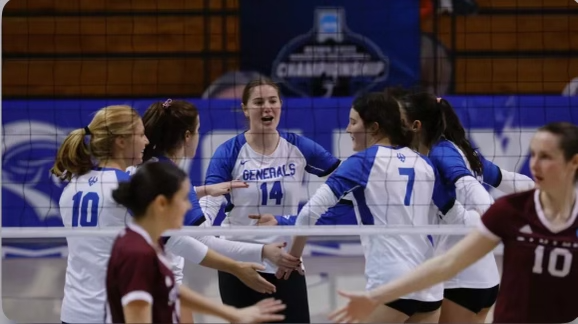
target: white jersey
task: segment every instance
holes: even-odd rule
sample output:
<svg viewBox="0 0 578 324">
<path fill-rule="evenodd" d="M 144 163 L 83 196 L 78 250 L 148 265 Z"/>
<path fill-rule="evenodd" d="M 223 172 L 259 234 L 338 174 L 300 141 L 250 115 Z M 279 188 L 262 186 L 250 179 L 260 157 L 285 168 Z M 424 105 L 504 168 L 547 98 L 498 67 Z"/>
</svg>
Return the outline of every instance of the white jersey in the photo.
<svg viewBox="0 0 578 324">
<path fill-rule="evenodd" d="M 227 227 L 255 225 L 257 221 L 247 218 L 252 214 L 296 215 L 302 194 L 302 186 L 306 172 L 322 177 L 328 175 L 339 165 L 340 161 L 319 145 L 308 138 L 291 133 L 280 133 L 280 141 L 274 153 L 268 156 L 261 155 L 253 150 L 247 143 L 243 133 L 229 140 L 218 147 L 213 156 L 207 171 L 206 184 L 212 184 L 234 180 L 241 180 L 249 183 L 249 188 L 234 190 L 228 197 L 228 215 L 221 225 Z M 226 237 L 231 240 L 247 242 L 255 242 L 265 244 L 275 242 L 290 242 L 291 237 L 268 236 Z M 214 219 L 222 202 L 221 198 L 203 197 L 200 202 L 207 218 Z M 276 273 L 276 266 L 265 260 L 265 273 Z"/>
<path fill-rule="evenodd" d="M 428 156 L 439 173 L 444 185 L 444 190 L 456 192 L 456 182 L 463 177 L 475 177 L 478 181 L 487 183 L 493 186 L 498 187 L 500 180 L 500 169 L 480 156 L 483 164 L 483 174 L 475 176 L 465 155 L 454 143 L 443 139 L 435 145 Z M 482 289 L 491 288 L 499 284 L 500 276 L 494 254 L 489 253 L 451 279 L 444 283 L 445 288 L 449 289 L 462 288 Z M 478 188 L 462 188 L 456 195 L 463 205 L 486 205 L 487 200 L 493 201 L 481 183 L 477 183 L 472 179 L 471 183 Z M 436 254 L 443 254 L 461 240 L 464 236 L 456 235 L 444 235 L 436 237 Z M 456 224 L 455 220 L 443 223 Z M 463 224 L 461 220 L 457 222 Z"/>
<path fill-rule="evenodd" d="M 61 321 L 69 323 L 102 323 L 105 318 L 106 288 L 106 270 L 115 236 L 103 237 L 88 237 L 67 237 L 68 249 L 68 257 L 64 290 L 64 297 L 61 310 Z M 99 228 L 113 226 L 125 226 L 131 217 L 126 208 L 117 204 L 112 197 L 112 191 L 118 187 L 119 181 L 129 180 L 128 174 L 120 170 L 109 168 L 99 168 L 72 180 L 65 188 L 60 198 L 59 204 L 61 216 L 65 227 L 72 227 Z"/>
<path fill-rule="evenodd" d="M 301 211 L 296 221 L 296 225 L 313 225 L 318 217 L 349 192 L 353 194 L 354 208 L 359 223 L 365 225 L 406 225 L 413 226 L 428 225 L 435 221 L 437 209 L 432 206 L 432 199 L 436 180 L 435 171 L 427 159 L 409 148 L 397 148 L 375 145 L 366 150 L 356 153 L 343 162 Z M 372 289 L 408 273 L 433 256 L 433 244 L 426 235 L 372 235 L 360 237 L 365 257 L 365 275 L 367 279 L 367 290 Z M 439 284 L 430 288 L 407 295 L 401 298 L 423 301 L 438 301 L 443 299 L 443 286 Z"/>
</svg>

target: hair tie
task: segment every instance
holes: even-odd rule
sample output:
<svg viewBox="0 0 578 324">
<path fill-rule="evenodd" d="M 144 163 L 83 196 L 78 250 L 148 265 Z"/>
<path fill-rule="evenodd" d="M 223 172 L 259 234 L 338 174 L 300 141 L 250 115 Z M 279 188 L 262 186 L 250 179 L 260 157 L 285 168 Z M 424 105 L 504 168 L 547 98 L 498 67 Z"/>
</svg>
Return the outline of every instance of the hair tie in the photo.
<svg viewBox="0 0 578 324">
<path fill-rule="evenodd" d="M 162 105 L 165 109 L 169 107 L 170 107 L 171 103 L 172 103 L 172 99 L 167 99 Z"/>
<path fill-rule="evenodd" d="M 90 135 L 92 134 L 88 126 L 86 126 L 85 128 L 84 126 L 85 135 Z"/>
</svg>

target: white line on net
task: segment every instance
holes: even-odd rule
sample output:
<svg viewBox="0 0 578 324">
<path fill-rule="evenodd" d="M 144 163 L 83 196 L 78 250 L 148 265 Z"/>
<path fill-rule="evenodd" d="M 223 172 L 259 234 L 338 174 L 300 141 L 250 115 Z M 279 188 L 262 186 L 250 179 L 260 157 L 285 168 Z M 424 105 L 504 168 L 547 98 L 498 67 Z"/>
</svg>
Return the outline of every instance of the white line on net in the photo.
<svg viewBox="0 0 578 324">
<path fill-rule="evenodd" d="M 266 226 L 262 227 L 250 226 L 224 227 L 199 227 L 187 226 L 180 230 L 174 230 L 168 231 L 163 235 L 172 236 L 286 236 L 340 236 L 363 235 L 374 235 L 378 234 L 387 235 L 411 234 L 418 235 L 466 235 L 475 227 L 460 225 L 396 226 L 372 225 L 365 226 L 353 225 L 340 225 L 334 226 L 322 225 L 320 226 Z M 5 227 L 0 230 L 1 238 L 50 238 L 69 237 L 114 236 L 125 227 L 87 228 L 40 227 L 17 228 Z"/>
</svg>

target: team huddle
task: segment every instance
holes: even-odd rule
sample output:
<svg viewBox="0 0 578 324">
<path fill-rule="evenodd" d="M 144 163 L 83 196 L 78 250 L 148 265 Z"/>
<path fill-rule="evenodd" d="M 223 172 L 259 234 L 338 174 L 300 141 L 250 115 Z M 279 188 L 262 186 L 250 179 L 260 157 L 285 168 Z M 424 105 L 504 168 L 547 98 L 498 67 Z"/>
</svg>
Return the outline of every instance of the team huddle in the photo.
<svg viewBox="0 0 578 324">
<path fill-rule="evenodd" d="M 468 236 L 373 235 L 361 237 L 365 260 L 366 291 L 338 293 L 348 300 L 346 305 L 332 312 L 330 319 L 336 322 L 423 322 L 484 323 L 493 304 L 495 322 L 570 322 L 578 317 L 572 293 L 578 285 L 578 185 L 578 127 L 568 123 L 552 123 L 539 128 L 532 140 L 530 168 L 534 179 L 497 167 L 472 146 L 459 119 L 449 102 L 430 94 L 399 91 L 363 94 L 353 100 L 347 128 L 355 154 L 342 161 L 309 138 L 278 130 L 282 104 L 278 86 L 266 78 L 247 83 L 242 95 L 242 107 L 249 124 L 248 130 L 219 145 L 211 159 L 203 186 L 193 186 L 178 165 L 184 160 L 193 158 L 198 147 L 200 120 L 196 107 L 187 101 L 169 100 L 152 104 L 141 117 L 131 106 L 108 106 L 98 111 L 88 126 L 73 131 L 60 147 L 52 173 L 68 182 L 59 201 L 63 223 L 68 227 L 126 226 L 118 237 L 67 237 L 69 251 L 61 315 L 62 323 L 161 323 L 192 322 L 192 312 L 210 314 L 234 323 L 267 322 L 310 323 L 307 283 L 301 258 L 307 237 L 251 236 L 214 237 L 162 236 L 166 231 L 188 226 L 211 226 L 223 207 L 227 215 L 220 226 L 311 226 L 328 224 L 393 225 L 477 225 Z M 222 304 L 216 303 L 182 285 L 184 260 L 217 270 Z M 326 179 L 300 211 L 302 184 L 307 173 Z M 505 246 L 502 278 L 492 252 L 501 243 Z M 495 201 L 483 185 L 493 187 L 508 195 Z"/>
</svg>

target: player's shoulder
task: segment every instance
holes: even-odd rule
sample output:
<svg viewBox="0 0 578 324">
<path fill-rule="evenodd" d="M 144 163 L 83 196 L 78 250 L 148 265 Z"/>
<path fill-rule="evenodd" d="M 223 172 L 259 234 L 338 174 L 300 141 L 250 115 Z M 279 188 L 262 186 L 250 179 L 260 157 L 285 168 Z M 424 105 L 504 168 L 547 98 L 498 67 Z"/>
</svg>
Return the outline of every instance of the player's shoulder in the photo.
<svg viewBox="0 0 578 324">
<path fill-rule="evenodd" d="M 495 211 L 506 212 L 510 214 L 516 214 L 525 215 L 528 207 L 534 210 L 534 196 L 537 190 L 533 189 L 532 190 L 516 193 L 506 195 L 496 199 L 494 203 L 491 208 L 495 210 Z"/>
<path fill-rule="evenodd" d="M 213 156 L 230 157 L 236 157 L 243 146 L 247 145 L 247 143 L 244 131 L 243 133 L 237 135 L 227 140 L 218 146 Z"/>
<path fill-rule="evenodd" d="M 312 149 L 317 148 L 318 144 L 314 141 L 306 136 L 297 134 L 297 133 L 285 131 L 280 131 L 279 134 L 281 139 L 285 141 L 289 144 L 296 147 L 301 151 L 309 151 Z"/>
<path fill-rule="evenodd" d="M 123 170 L 112 168 L 96 168 L 86 175 L 85 181 L 92 185 L 96 182 L 102 180 L 103 183 L 110 184 L 116 186 L 118 182 L 126 181 L 130 181 L 130 174 L 127 170 Z"/>
<path fill-rule="evenodd" d="M 374 145 L 362 150 L 354 153 L 345 160 L 365 160 L 369 159 L 373 160 L 379 153 L 380 155 L 380 149 L 383 150 L 383 149 L 388 150 L 388 148 L 383 147 L 379 145 Z"/>
<path fill-rule="evenodd" d="M 138 258 L 147 256 L 156 255 L 155 251 L 147 240 L 140 234 L 134 231 L 129 228 L 124 228 L 118 235 L 115 241 L 114 245 L 114 249 L 117 255 L 121 255 L 128 258 Z"/>
<path fill-rule="evenodd" d="M 453 157 L 462 157 L 462 153 L 460 148 L 454 143 L 444 138 L 442 138 L 432 146 L 430 150 L 429 155 L 432 160 L 439 160 L 444 158 Z"/>
<path fill-rule="evenodd" d="M 130 176 L 126 171 L 110 168 L 96 168 L 83 175 L 73 178 L 66 186 L 63 190 L 63 194 L 68 194 L 72 192 L 85 191 L 95 192 L 102 191 L 102 193 L 106 193 L 110 191 L 110 187 L 117 187 L 118 182 L 130 180 Z"/>
</svg>

